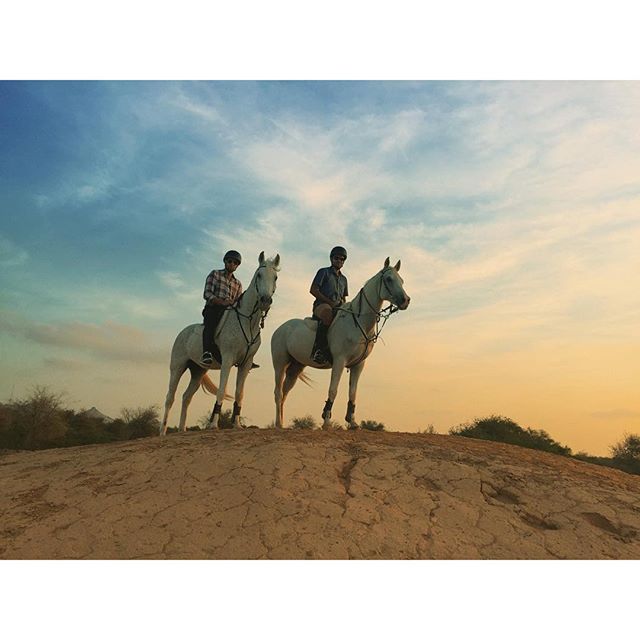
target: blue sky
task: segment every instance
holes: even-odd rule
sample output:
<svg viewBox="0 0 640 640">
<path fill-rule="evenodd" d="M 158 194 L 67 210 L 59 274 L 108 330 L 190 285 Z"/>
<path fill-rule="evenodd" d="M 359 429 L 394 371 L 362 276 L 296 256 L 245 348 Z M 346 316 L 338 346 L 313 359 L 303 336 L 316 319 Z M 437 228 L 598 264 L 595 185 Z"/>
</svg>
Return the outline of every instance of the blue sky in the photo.
<svg viewBox="0 0 640 640">
<path fill-rule="evenodd" d="M 2 342 L 1 401 L 24 393 L 35 383 L 67 391 L 73 407 L 94 405 L 114 415 L 121 407 L 163 403 L 170 345 L 182 326 L 199 321 L 204 278 L 231 246 L 245 256 L 238 276 L 248 284 L 260 251 L 282 254 L 282 274 L 257 361 L 263 366 L 249 381 L 245 414 L 258 425 L 272 421 L 272 388 L 268 342 L 272 331 L 285 319 L 310 313 L 309 282 L 335 243 L 350 249 L 345 269 L 353 296 L 386 258 L 401 259 L 411 309 L 392 318 L 362 377 L 359 418 L 379 418 L 396 428 L 414 430 L 433 424 L 440 430 L 487 413 L 505 413 L 525 426 L 545 429 L 570 447 L 603 453 L 624 431 L 640 431 L 640 407 L 630 380 L 637 380 L 640 321 L 638 286 L 640 219 L 640 83 L 628 82 L 131 82 L 0 82 L 0 338 Z M 287 415 L 319 414 L 329 377 L 314 372 L 315 390 L 294 390 Z M 192 423 L 209 408 L 210 399 L 199 393 L 191 413 Z"/>
</svg>

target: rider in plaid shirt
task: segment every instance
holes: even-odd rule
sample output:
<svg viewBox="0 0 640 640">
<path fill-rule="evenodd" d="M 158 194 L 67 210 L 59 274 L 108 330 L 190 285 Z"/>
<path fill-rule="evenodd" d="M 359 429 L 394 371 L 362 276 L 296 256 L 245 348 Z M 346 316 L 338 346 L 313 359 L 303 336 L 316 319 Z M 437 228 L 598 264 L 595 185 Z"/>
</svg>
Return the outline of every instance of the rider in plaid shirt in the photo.
<svg viewBox="0 0 640 640">
<path fill-rule="evenodd" d="M 241 262 L 241 254 L 233 249 L 225 253 L 224 260 L 225 268 L 220 270 L 213 270 L 207 277 L 203 297 L 206 301 L 202 314 L 204 319 L 203 340 L 203 355 L 200 362 L 209 367 L 213 362 L 215 354 L 216 361 L 221 362 L 219 350 L 214 341 L 214 337 L 217 326 L 225 310 L 237 300 L 242 293 L 242 284 L 233 274 Z"/>
</svg>

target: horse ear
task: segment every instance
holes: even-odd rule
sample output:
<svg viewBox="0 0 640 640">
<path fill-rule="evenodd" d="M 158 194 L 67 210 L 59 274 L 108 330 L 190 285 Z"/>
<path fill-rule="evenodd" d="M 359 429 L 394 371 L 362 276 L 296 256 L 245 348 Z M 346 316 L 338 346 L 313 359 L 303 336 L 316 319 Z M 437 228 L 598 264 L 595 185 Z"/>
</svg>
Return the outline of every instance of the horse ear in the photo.
<svg viewBox="0 0 640 640">
<path fill-rule="evenodd" d="M 261 251 L 260 255 L 259 256 L 259 264 L 261 267 L 264 263 L 265 262 L 264 251 Z"/>
<path fill-rule="evenodd" d="M 384 268 L 388 268 L 390 264 L 390 259 L 391 258 L 387 257 L 384 264 Z"/>
<path fill-rule="evenodd" d="M 279 267 L 280 261 L 280 256 L 281 255 L 277 254 L 273 262 L 274 267 Z"/>
<path fill-rule="evenodd" d="M 398 261 L 394 268 L 395 268 L 396 271 L 399 272 L 401 266 L 401 262 L 399 259 Z"/>
</svg>

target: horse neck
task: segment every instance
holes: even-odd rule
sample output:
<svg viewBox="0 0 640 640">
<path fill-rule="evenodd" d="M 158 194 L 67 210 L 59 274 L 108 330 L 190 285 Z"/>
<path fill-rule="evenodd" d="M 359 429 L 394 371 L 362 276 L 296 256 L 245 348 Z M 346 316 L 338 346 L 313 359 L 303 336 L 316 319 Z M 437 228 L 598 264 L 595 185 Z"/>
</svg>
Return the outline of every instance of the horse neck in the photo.
<svg viewBox="0 0 640 640">
<path fill-rule="evenodd" d="M 361 325 L 366 332 L 371 331 L 374 327 L 384 300 L 379 295 L 381 272 L 367 281 L 353 301 L 352 306 Z"/>
<path fill-rule="evenodd" d="M 256 308 L 256 313 L 251 317 L 250 322 L 251 326 L 255 327 L 260 320 L 261 315 L 257 310 L 257 302 L 258 296 L 255 282 L 257 275 L 257 270 L 248 287 L 244 292 L 238 306 L 238 311 L 244 316 L 249 316 Z M 249 322 L 248 317 L 245 321 Z"/>
</svg>

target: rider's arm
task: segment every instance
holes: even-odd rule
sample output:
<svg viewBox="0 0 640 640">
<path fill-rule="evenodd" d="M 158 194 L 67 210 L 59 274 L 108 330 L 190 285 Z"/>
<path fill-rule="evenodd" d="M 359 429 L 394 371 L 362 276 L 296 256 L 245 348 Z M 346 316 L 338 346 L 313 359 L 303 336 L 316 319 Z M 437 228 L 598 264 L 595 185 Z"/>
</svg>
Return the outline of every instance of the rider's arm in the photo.
<svg viewBox="0 0 640 640">
<path fill-rule="evenodd" d="M 225 306 L 229 305 L 230 301 L 219 297 L 214 294 L 214 292 L 216 289 L 215 282 L 219 276 L 215 270 L 209 274 L 206 280 L 204 292 L 203 297 L 208 304 L 213 304 Z"/>
<path fill-rule="evenodd" d="M 323 302 L 333 306 L 334 302 L 320 291 L 318 286 L 315 282 L 311 284 L 310 292 L 315 298 L 321 302 Z"/>
</svg>

